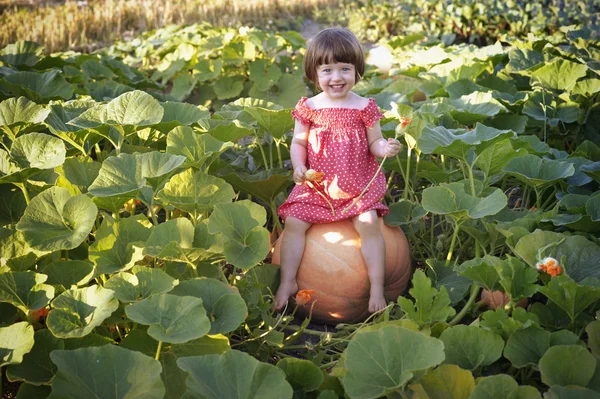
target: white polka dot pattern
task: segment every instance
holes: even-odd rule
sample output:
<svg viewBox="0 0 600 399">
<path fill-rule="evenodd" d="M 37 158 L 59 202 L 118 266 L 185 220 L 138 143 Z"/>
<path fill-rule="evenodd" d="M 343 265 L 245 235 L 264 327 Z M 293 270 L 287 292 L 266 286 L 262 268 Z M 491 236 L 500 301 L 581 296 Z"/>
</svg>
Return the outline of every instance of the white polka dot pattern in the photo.
<svg viewBox="0 0 600 399">
<path fill-rule="evenodd" d="M 310 126 L 307 149 L 307 168 L 325 173 L 322 182 L 314 186 L 330 200 L 335 212 L 333 216 L 329 204 L 307 184 L 295 186 L 286 202 L 279 207 L 278 214 L 284 220 L 288 215 L 310 223 L 327 223 L 352 217 L 370 210 L 377 210 L 379 217 L 386 214 L 390 211 L 381 201 L 385 194 L 386 186 L 385 175 L 380 171 L 377 177 L 357 204 L 344 214 L 341 212 L 361 193 L 378 169 L 378 164 L 374 156 L 369 151 L 365 128 L 383 117 L 374 99 L 369 99 L 369 103 L 364 109 L 346 108 L 332 108 L 312 109 L 306 104 L 307 98 L 303 97 L 292 112 L 293 117 Z"/>
</svg>

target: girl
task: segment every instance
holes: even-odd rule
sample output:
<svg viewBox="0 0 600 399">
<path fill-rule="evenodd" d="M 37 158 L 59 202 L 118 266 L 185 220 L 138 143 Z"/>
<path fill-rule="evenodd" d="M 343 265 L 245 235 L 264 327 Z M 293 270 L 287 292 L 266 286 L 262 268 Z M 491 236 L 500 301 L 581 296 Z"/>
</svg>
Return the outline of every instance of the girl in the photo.
<svg viewBox="0 0 600 399">
<path fill-rule="evenodd" d="M 384 294 L 384 272 L 385 246 L 377 219 L 390 211 L 381 201 L 386 191 L 385 175 L 381 171 L 358 202 L 353 203 L 374 176 L 379 166 L 375 157 L 394 156 L 401 150 L 399 140 L 383 138 L 378 120 L 383 117 L 374 100 L 363 98 L 351 91 L 364 72 L 364 55 L 358 40 L 349 30 L 338 28 L 322 30 L 308 45 L 303 64 L 306 77 L 315 83 L 321 93 L 311 98 L 302 98 L 291 113 L 296 120 L 291 148 L 291 156 L 295 186 L 286 202 L 279 208 L 278 213 L 286 224 L 281 249 L 281 282 L 275 297 L 275 309 L 280 311 L 290 297 L 298 290 L 296 275 L 305 248 L 305 234 L 312 223 L 325 223 L 350 218 L 361 239 L 361 252 L 368 269 L 370 284 L 369 312 L 374 312 L 383 309 L 386 305 Z M 323 173 L 319 183 L 307 182 L 306 172 L 310 169 Z"/>
</svg>

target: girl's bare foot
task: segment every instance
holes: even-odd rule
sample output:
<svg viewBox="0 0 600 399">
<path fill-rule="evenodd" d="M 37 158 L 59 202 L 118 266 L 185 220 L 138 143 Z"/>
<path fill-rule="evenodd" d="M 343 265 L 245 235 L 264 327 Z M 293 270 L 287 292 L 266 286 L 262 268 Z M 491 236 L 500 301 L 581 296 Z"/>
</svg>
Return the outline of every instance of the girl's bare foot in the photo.
<svg viewBox="0 0 600 399">
<path fill-rule="evenodd" d="M 381 310 L 387 306 L 387 303 L 385 298 L 383 294 L 377 295 L 371 294 L 370 296 L 368 308 L 369 312 L 372 313 L 376 312 Z"/>
<path fill-rule="evenodd" d="M 285 282 L 283 281 L 281 282 L 276 294 L 274 302 L 274 307 L 276 311 L 280 311 L 284 307 L 288 300 L 290 296 L 294 295 L 298 290 L 298 285 L 295 279 L 294 280 Z"/>
</svg>

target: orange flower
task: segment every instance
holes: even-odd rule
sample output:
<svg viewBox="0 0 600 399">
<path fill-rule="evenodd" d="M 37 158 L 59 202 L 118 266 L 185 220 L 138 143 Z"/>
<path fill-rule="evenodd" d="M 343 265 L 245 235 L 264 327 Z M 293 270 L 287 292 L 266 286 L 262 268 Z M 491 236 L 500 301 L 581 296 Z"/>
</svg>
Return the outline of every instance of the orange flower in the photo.
<svg viewBox="0 0 600 399">
<path fill-rule="evenodd" d="M 311 294 L 315 294 L 315 290 L 299 290 L 295 297 L 295 300 L 298 305 L 303 305 L 311 301 Z"/>
<path fill-rule="evenodd" d="M 399 122 L 400 120 L 401 128 L 405 128 L 407 126 L 411 123 L 411 119 L 403 117 L 400 117 Z"/>
<path fill-rule="evenodd" d="M 324 176 L 324 172 L 319 172 L 312 169 L 310 169 L 305 172 L 305 176 L 307 180 L 317 182 L 321 182 Z"/>
<path fill-rule="evenodd" d="M 562 273 L 562 268 L 559 264 L 557 260 L 551 257 L 546 257 L 543 261 L 536 263 L 536 270 L 544 272 L 548 274 L 552 277 L 556 277 Z"/>
<path fill-rule="evenodd" d="M 40 308 L 40 309 L 33 311 L 33 318 L 36 322 L 37 321 L 42 317 L 47 317 L 49 312 L 50 311 L 46 308 Z"/>
</svg>

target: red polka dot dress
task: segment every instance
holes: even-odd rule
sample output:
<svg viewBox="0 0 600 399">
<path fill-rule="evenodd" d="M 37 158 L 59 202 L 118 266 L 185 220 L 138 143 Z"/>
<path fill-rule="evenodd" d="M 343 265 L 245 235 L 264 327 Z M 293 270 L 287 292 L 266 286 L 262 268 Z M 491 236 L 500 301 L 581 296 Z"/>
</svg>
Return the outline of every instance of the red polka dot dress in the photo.
<svg viewBox="0 0 600 399">
<path fill-rule="evenodd" d="M 296 185 L 285 202 L 278 210 L 279 215 L 284 221 L 288 215 L 310 223 L 327 223 L 352 217 L 374 209 L 381 217 L 390 211 L 381 201 L 386 191 L 385 175 L 380 171 L 373 183 L 357 203 L 345 213 L 341 213 L 359 195 L 376 173 L 379 164 L 370 152 L 365 128 L 383 117 L 374 99 L 369 99 L 369 103 L 364 109 L 346 108 L 332 108 L 312 109 L 306 104 L 307 98 L 303 97 L 292 112 L 293 117 L 310 127 L 307 146 L 307 168 L 324 173 L 321 183 L 312 182 L 312 187 L 308 184 Z M 332 205 L 333 210 L 323 197 L 324 195 Z"/>
</svg>

